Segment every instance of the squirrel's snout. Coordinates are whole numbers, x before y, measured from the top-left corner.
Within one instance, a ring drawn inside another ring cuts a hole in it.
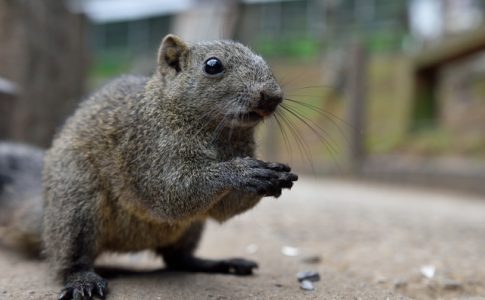
[[[269,94],[265,92],[260,92],[260,97],[255,110],[262,116],[266,116],[270,114],[276,110],[277,106],[281,103],[283,99],[281,94]]]

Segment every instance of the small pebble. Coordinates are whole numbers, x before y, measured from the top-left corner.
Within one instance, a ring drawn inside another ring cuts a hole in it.
[[[304,290],[311,291],[315,290],[315,288],[312,282],[307,280],[302,280],[304,281],[300,282],[300,288]]]
[[[283,246],[281,249],[281,253],[286,256],[292,256],[290,257],[298,256],[300,252],[298,248],[289,246]]]
[[[320,280],[320,276],[318,272],[310,271],[304,271],[297,273],[297,280],[300,282],[307,281],[316,282]]]
[[[302,258],[302,262],[309,264],[317,264],[321,263],[322,259],[320,256],[316,255],[312,256],[309,256]]]
[[[447,280],[443,280],[442,285],[444,289],[450,290],[454,290],[461,289],[462,287],[462,283],[458,281],[450,279],[445,279]]]
[[[387,278],[383,276],[376,276],[375,281],[375,283],[379,284],[383,284],[387,282]]]
[[[407,282],[404,280],[399,280],[399,279],[394,281],[394,288],[396,289],[403,288],[407,286]]]

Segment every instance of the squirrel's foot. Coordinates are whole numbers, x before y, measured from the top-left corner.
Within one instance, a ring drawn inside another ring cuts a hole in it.
[[[83,272],[77,272],[72,274],[67,277],[66,283],[64,287],[61,291],[59,295],[58,300],[86,300],[93,299],[94,296],[104,299],[107,292],[107,288],[108,284],[107,281],[94,272],[90,271],[85,271]]]
[[[291,173],[291,169],[288,165],[272,162],[266,162],[249,157],[237,158],[233,162],[238,169],[242,170],[239,180],[242,189],[255,194],[263,196],[269,196],[280,197],[283,188],[290,189],[292,186],[294,181],[297,181],[298,177],[295,173]]]
[[[240,258],[224,259],[220,260],[216,260],[202,259],[190,256],[190,257],[179,258],[175,261],[168,261],[167,264],[168,269],[173,270],[193,272],[214,273],[225,274],[242,275],[240,276],[249,275],[253,275],[253,269],[259,268],[256,262]]]

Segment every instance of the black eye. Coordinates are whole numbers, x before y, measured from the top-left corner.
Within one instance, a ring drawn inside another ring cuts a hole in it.
[[[207,74],[212,75],[214,75],[222,73],[224,69],[222,63],[218,58],[213,57],[208,59],[207,59],[204,65],[204,70]]]

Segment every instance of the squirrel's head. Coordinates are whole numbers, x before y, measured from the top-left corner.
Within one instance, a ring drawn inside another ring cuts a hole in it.
[[[163,40],[158,55],[158,71],[166,83],[165,88],[166,96],[178,101],[177,105],[188,108],[202,118],[227,127],[252,127],[274,112],[283,99],[282,90],[276,81],[268,65],[263,59],[241,44],[231,41],[218,41],[187,44],[178,37],[173,35],[167,35]]]

